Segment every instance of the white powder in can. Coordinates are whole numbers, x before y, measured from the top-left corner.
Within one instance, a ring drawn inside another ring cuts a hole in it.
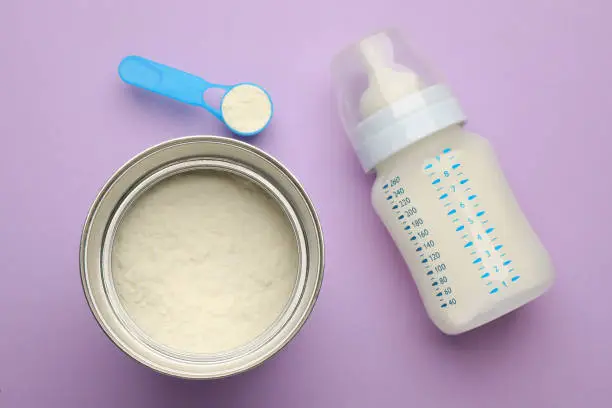
[[[234,87],[226,94],[222,100],[221,109],[223,118],[226,124],[232,129],[237,132],[247,134],[255,133],[263,129],[269,121],[272,114],[272,103],[267,93],[261,88],[257,86],[248,84],[241,84]]]
[[[133,322],[145,333],[157,342],[179,351],[195,353],[214,353],[239,347],[260,335],[280,316],[290,298],[297,279],[298,263],[298,250],[292,227],[278,203],[257,186],[238,177],[214,171],[197,171],[174,176],[159,183],[139,197],[119,225],[112,252],[112,275],[120,301]]]

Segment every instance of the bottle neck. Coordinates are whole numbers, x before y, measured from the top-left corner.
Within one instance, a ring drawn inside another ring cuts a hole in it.
[[[459,105],[448,88],[443,85],[438,84],[409,95],[395,102],[367,118],[358,125],[351,136],[355,149],[364,169],[367,173],[375,168],[378,164],[422,139],[450,126],[465,123],[466,117]]]
[[[408,151],[416,149],[421,145],[429,141],[434,138],[445,136],[451,137],[462,131],[462,124],[454,124],[447,127],[422,138],[414,143],[410,144],[384,160],[375,165],[374,171],[378,174],[387,174],[393,171],[396,166],[398,161],[405,159],[405,155]]]

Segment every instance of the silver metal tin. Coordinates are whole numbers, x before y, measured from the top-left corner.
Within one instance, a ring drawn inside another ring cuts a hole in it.
[[[248,144],[227,138],[214,136],[193,136],[172,140],[150,148],[132,159],[116,172],[103,188],[94,202],[87,217],[83,230],[80,249],[80,265],[83,288],[92,313],[108,337],[124,352],[139,362],[161,373],[184,378],[205,379],[220,378],[243,372],[260,364],[282,349],[298,332],[310,314],[319,293],[323,277],[324,249],[321,227],[313,205],[299,182],[281,163],[262,151]],[[294,230],[300,260],[298,276],[291,299],[281,315],[265,333],[244,346],[227,352],[209,355],[182,353],[155,342],[140,330],[130,319],[120,303],[112,281],[110,257],[115,234],[122,217],[141,194],[160,181],[179,173],[205,169],[227,172],[244,178],[260,186],[276,200],[285,213]]]

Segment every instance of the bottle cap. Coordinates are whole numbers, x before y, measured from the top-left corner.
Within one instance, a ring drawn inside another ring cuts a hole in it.
[[[412,143],[452,125],[463,123],[466,119],[457,101],[438,75],[409,47],[397,30],[390,29],[370,35],[351,45],[337,55],[332,62],[332,81],[339,107],[339,111],[345,129],[364,169],[369,172],[378,164]]]

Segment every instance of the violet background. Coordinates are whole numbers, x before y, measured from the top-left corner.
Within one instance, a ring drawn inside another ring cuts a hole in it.
[[[381,0],[375,1],[189,0],[63,0],[59,1],[3,0],[0,8],[0,258],[0,408],[57,407],[247,407],[251,408],[370,407],[546,407],[611,406],[612,266],[610,246],[612,75],[612,2],[605,0]],[[304,330],[281,354],[258,369],[241,376],[214,382],[184,381],[155,374],[120,353],[98,328],[85,303],[79,281],[78,248],[82,223],[98,189],[122,163],[145,148],[176,136],[228,133],[204,111],[131,89],[120,82],[116,70],[121,57],[137,53],[223,83],[252,80],[270,90],[276,108],[272,126],[253,142],[282,160],[304,183],[318,209],[325,233],[327,256],[325,283],[317,306]],[[410,277],[393,244],[368,203],[371,178],[364,176],[337,119],[330,89],[329,62],[338,50],[372,30],[388,26],[400,26],[446,77],[470,118],[469,128],[491,139],[520,203],[554,259],[559,277],[550,292],[525,308],[479,330],[452,339],[439,333],[427,319]]]

